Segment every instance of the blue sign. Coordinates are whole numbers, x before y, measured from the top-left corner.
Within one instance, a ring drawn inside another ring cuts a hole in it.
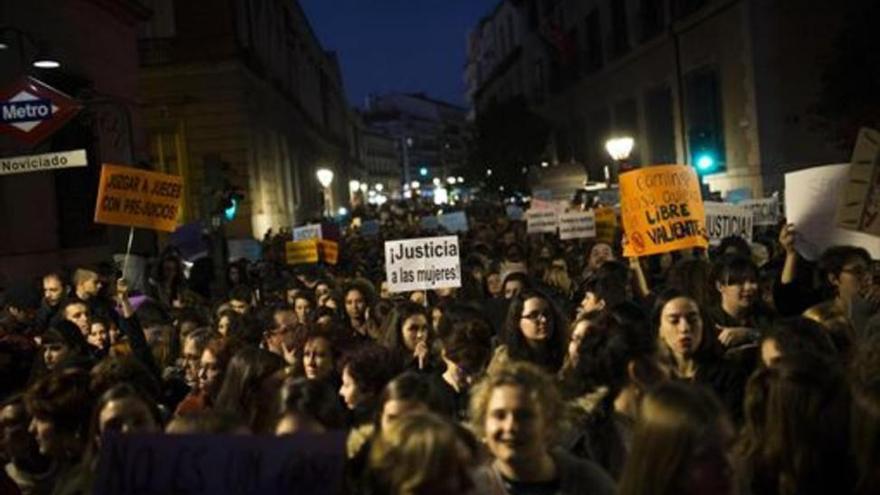
[[[340,494],[343,488],[345,453],[345,434],[340,432],[318,435],[302,433],[283,437],[239,435],[108,435],[103,438],[94,491],[95,495],[140,494],[155,494],[222,495],[243,494],[264,495],[300,493],[306,494],[333,495]]]
[[[423,230],[427,230],[432,231],[437,230],[439,226],[439,222],[436,216],[426,216],[421,218],[420,225]]]
[[[515,205],[507,205],[505,209],[506,209],[506,213],[507,217],[511,220],[523,220],[524,213],[523,209],[519,206]]]
[[[48,99],[35,99],[31,100],[7,101],[0,103],[0,115],[1,113],[0,122],[9,124],[11,123],[41,121],[50,119],[53,115],[52,108],[52,102]]]
[[[179,249],[182,256],[186,259],[190,261],[196,258],[207,254],[208,246],[203,237],[202,232],[202,227],[200,223],[199,222],[182,225],[175,230],[170,236],[170,243]]]
[[[374,237],[378,235],[380,230],[380,225],[379,221],[374,219],[375,220],[366,220],[361,223],[360,232],[361,235],[367,237]]]
[[[468,222],[466,214],[461,211],[452,213],[443,214],[438,217],[438,223],[449,232],[453,233],[456,232],[466,232],[468,229]]]

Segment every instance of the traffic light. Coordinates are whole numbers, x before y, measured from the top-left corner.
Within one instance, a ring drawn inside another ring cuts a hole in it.
[[[726,171],[725,157],[723,140],[715,130],[706,128],[694,128],[689,133],[689,138],[691,161],[695,167],[698,175],[709,175],[722,173]]]
[[[234,220],[237,214],[238,208],[244,196],[239,189],[227,184],[222,190],[215,191],[216,204],[214,208],[215,214],[222,214],[223,218],[228,222]]]

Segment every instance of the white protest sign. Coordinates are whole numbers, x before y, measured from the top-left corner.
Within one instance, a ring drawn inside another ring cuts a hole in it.
[[[753,229],[753,215],[751,211],[736,205],[713,202],[703,202],[706,220],[705,224],[708,237],[711,245],[719,245],[724,238],[731,236],[738,236],[751,242]]]
[[[532,209],[526,211],[525,214],[527,225],[527,234],[548,233],[555,233],[558,225],[558,213],[553,209]]]
[[[591,209],[590,211],[578,211],[563,213],[559,216],[559,236],[561,240],[577,239],[584,238],[592,238],[596,237],[596,231],[595,214]]]
[[[754,218],[754,225],[759,226],[774,226],[778,224],[780,220],[780,212],[778,198],[766,198],[764,199],[751,199],[740,201],[737,206],[751,210]]]
[[[412,239],[385,241],[385,254],[386,278],[390,292],[398,292],[461,287],[461,277],[458,236],[443,236]]]
[[[294,228],[293,233],[293,240],[298,241],[314,239],[322,239],[322,226],[319,224],[309,224],[304,226]]]
[[[837,205],[839,196],[848,179],[850,164],[835,164],[815,167],[785,174],[785,201],[786,221],[794,224],[797,232],[796,245],[798,252],[808,260],[816,260],[826,248],[837,245],[851,245],[866,248],[874,259],[880,259],[880,239],[866,234],[843,229],[836,226],[834,205]]]
[[[0,175],[46,171],[67,168],[87,166],[87,162],[86,151],[83,149],[78,150],[55,152],[33,155],[19,156],[0,158]]]

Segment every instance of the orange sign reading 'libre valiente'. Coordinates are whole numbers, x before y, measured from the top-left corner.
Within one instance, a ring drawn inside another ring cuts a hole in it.
[[[104,164],[102,168],[94,219],[98,223],[145,228],[171,232],[176,230],[183,191],[183,179],[177,176],[141,170],[124,166]]]
[[[620,174],[621,213],[626,242],[624,253],[628,257],[649,255],[695,247],[707,248],[708,242],[705,236],[705,219],[699,179],[693,168],[681,165],[664,165],[647,167]]]

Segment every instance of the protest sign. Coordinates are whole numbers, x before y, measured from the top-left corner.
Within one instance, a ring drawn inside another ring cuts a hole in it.
[[[505,208],[506,214],[509,219],[517,221],[522,220],[524,214],[523,210],[520,206],[514,205],[507,205]]]
[[[706,232],[711,245],[719,245],[724,238],[731,236],[738,236],[751,242],[753,233],[753,215],[750,210],[736,205],[714,202],[704,202]]]
[[[837,227],[835,221],[835,210],[828,205],[836,205],[848,178],[850,164],[835,164],[816,167],[785,174],[785,203],[786,221],[794,224],[798,234],[795,239],[798,252],[808,260],[816,260],[826,248],[837,245],[852,245],[866,248],[874,259],[880,259],[880,241],[874,236]]]
[[[262,251],[262,246],[256,239],[227,239],[228,253],[228,260],[233,261],[238,260],[243,258],[253,262],[259,261],[261,259]]]
[[[179,226],[170,236],[170,244],[177,248],[185,259],[190,260],[203,256],[208,253],[208,246],[204,239],[202,231],[202,224],[195,222]]]
[[[378,235],[380,230],[380,225],[379,221],[374,219],[375,220],[367,220],[362,222],[360,229],[360,234],[366,237],[374,237]]]
[[[559,217],[559,236],[561,240],[577,239],[584,238],[591,238],[596,236],[596,228],[595,215],[593,211],[576,211],[572,212],[562,213]]]
[[[468,221],[465,212],[459,211],[460,212],[446,213],[438,216],[437,218],[439,225],[451,233],[462,232],[466,232],[468,229]]]
[[[553,209],[538,209],[532,208],[525,212],[527,227],[527,234],[552,233],[556,232],[558,224],[558,213]]]
[[[621,174],[620,181],[622,221],[627,242],[623,253],[628,257],[656,254],[693,247],[706,247],[704,213],[699,180],[693,168],[681,165],[648,166]]]
[[[617,220],[617,212],[612,207],[603,207],[594,209],[596,228],[596,238],[597,242],[602,242],[613,245],[617,234],[618,221]]]
[[[176,229],[183,192],[183,181],[181,177],[116,165],[104,164],[102,168],[94,217],[96,223],[146,228],[171,232]]]
[[[597,192],[597,196],[600,204],[607,206],[611,206],[616,205],[620,203],[620,193],[618,189],[604,189]]]
[[[880,236],[880,132],[866,128],[861,128],[852,156],[848,178],[841,192],[838,208],[837,220],[840,227],[851,230]]]
[[[338,242],[327,240],[320,240],[318,243],[320,259],[329,264],[334,265],[338,264],[338,253],[339,251]]]
[[[755,226],[776,226],[780,221],[780,217],[779,202],[777,198],[767,198],[763,199],[753,199],[741,201],[736,205],[748,209],[752,212]]]
[[[88,165],[85,149],[68,151],[62,151],[33,155],[19,156],[0,158],[0,175],[46,171],[75,167],[83,167]]]
[[[303,226],[297,227],[293,229],[293,241],[300,241],[312,239],[322,239],[322,224],[309,224]]]
[[[288,241],[285,245],[285,255],[287,264],[293,265],[300,264],[315,263],[319,260],[318,242],[317,238],[300,241]]]
[[[739,204],[744,201],[752,199],[752,189],[747,187],[728,190],[724,198],[726,203]]]
[[[434,237],[385,241],[386,278],[390,292],[399,292],[445,288],[460,287],[461,281],[459,247],[457,236]]]
[[[242,435],[179,435],[109,434],[103,437],[94,491],[96,495],[185,493],[189,495],[278,494],[303,493],[325,495],[334,495],[342,492],[344,475],[345,451],[345,434],[338,432],[317,435],[305,433],[281,437]]]
[[[432,216],[426,216],[422,217],[420,221],[420,225],[423,230],[433,231],[437,230],[439,226],[439,222],[436,216],[430,215]]]

